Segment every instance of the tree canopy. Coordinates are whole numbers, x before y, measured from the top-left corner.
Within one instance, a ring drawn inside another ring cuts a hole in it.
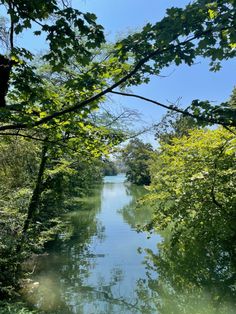
[[[178,132],[175,137],[167,137],[168,141],[162,141],[160,147],[153,155],[150,168],[151,182],[146,201],[155,211],[151,222],[145,226],[150,231],[159,231],[163,236],[163,241],[159,246],[160,251],[156,254],[149,251],[151,263],[160,276],[154,290],[157,294],[171,297],[182,310],[192,306],[198,299],[202,301],[206,292],[210,297],[212,309],[220,307],[224,313],[234,308],[235,291],[233,287],[235,283],[235,239],[236,233],[235,164],[235,134],[222,128],[212,130],[195,128],[180,137]],[[161,309],[165,309],[165,305],[158,304]],[[194,307],[191,311],[195,311]]]
[[[112,93],[120,93],[119,89],[148,82],[151,75],[158,75],[162,69],[173,63],[177,65],[185,63],[191,66],[199,55],[211,59],[211,70],[217,70],[221,60],[235,57],[235,1],[210,0],[206,1],[194,1],[182,9],[173,7],[167,10],[166,16],[159,22],[146,24],[140,32],[134,33],[119,41],[101,53],[99,49],[105,42],[102,26],[96,24],[96,15],[89,13],[84,13],[72,8],[67,2],[50,0],[46,5],[44,1],[24,1],[10,0],[1,2],[6,8],[5,31],[4,43],[6,43],[7,51],[1,58],[2,83],[1,100],[1,131],[37,128],[44,128],[49,125],[63,123],[71,118],[72,113],[81,114],[95,107],[108,95]],[[56,79],[59,73],[63,73],[63,88],[67,96],[62,105],[58,106],[55,93],[44,93],[48,87],[49,77],[42,78],[38,72],[38,68],[34,61],[35,57],[29,49],[15,46],[15,37],[19,34],[24,34],[25,29],[31,29],[35,36],[45,36],[49,48],[39,59],[47,63],[50,69],[50,78]],[[181,110],[186,114],[211,123],[218,123],[229,126],[235,125],[235,115],[231,108],[225,108],[222,115],[223,105],[219,107],[212,106],[209,102],[203,102],[195,100],[189,110]],[[74,64],[75,71],[71,74],[66,67],[70,64]],[[134,95],[120,92],[124,95],[134,97]],[[167,106],[173,110],[180,110],[172,106]],[[33,112],[38,113],[29,116]]]

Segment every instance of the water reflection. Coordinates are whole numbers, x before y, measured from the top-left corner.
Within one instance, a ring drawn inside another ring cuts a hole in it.
[[[209,238],[209,235],[192,236],[192,238],[186,237],[182,234],[175,243],[169,241],[170,237],[170,233],[166,232],[163,236],[164,240],[159,246],[159,252],[155,253],[148,249],[149,258],[146,262],[147,269],[151,272],[156,271],[158,274],[158,281],[150,277],[147,282],[139,282],[139,289],[141,295],[145,295],[149,289],[151,289],[155,306],[159,313],[178,314],[182,313],[205,314],[233,314],[236,310],[236,281],[235,270],[236,264],[232,252],[232,242],[230,251],[228,244],[216,238]],[[189,230],[190,233],[194,234],[194,230]]]
[[[64,238],[64,242],[60,241],[49,251],[49,255],[42,257],[38,264],[33,280],[38,282],[38,286],[27,294],[27,300],[49,313],[97,313],[143,313],[142,308],[145,304],[146,300],[140,297],[135,290],[137,282],[141,279],[146,280],[146,267],[143,263],[144,257],[144,248],[148,247],[154,251],[159,237],[155,236],[147,241],[147,234],[138,232],[134,229],[135,221],[135,199],[144,193],[124,183],[124,178],[118,176],[116,182],[107,180],[103,187],[97,190],[94,196],[80,202],[78,209],[67,216],[68,222],[68,231],[60,238]],[[132,217],[133,221],[126,219],[125,216]]]
[[[131,195],[132,199],[129,204],[120,208],[118,212],[121,214],[125,222],[129,224],[132,228],[136,230],[140,228],[139,227],[149,223],[151,221],[153,209],[149,206],[147,204],[143,204],[139,201],[143,199],[142,198],[146,193],[146,191],[144,187],[142,187],[134,185],[127,185],[126,187],[126,191],[127,195]]]
[[[122,177],[106,178],[104,185],[96,189],[96,193],[91,197],[79,201],[77,210],[67,216],[68,225],[67,232],[61,236],[64,240],[54,244],[48,255],[42,256],[38,259],[38,265],[33,279],[35,282],[30,284],[27,295],[27,300],[48,313],[79,314],[110,314],[114,313],[173,314],[234,314],[236,309],[235,260],[235,255],[232,251],[232,245],[220,241],[213,237],[194,234],[194,230],[187,230],[193,237],[185,237],[183,233],[173,246],[170,241],[170,233],[166,231],[162,236],[154,235],[148,240],[147,234],[136,231],[136,225],[150,222],[152,212],[148,206],[136,206],[136,200],[143,196],[146,190],[124,183]]]

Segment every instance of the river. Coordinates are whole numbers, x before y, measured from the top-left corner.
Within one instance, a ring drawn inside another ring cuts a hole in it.
[[[67,215],[68,223],[68,230],[66,236],[70,239],[64,241],[64,244],[52,248],[48,254],[41,257],[33,277],[34,282],[32,290],[28,291],[26,298],[40,309],[53,313],[81,313],[85,314],[100,313],[142,313],[142,306],[139,295],[140,291],[139,285],[148,280],[148,276],[156,277],[155,273],[147,270],[145,263],[146,249],[157,250],[157,244],[161,238],[157,235],[150,236],[146,233],[137,231],[136,225],[141,225],[149,221],[151,217],[151,209],[136,208],[135,201],[144,194],[144,188],[136,187],[124,182],[124,174],[113,177],[105,177],[103,186],[97,188],[93,197],[82,200],[77,210]]]
[[[124,174],[112,177],[105,177],[103,185],[97,187],[92,196],[77,200],[76,210],[66,215],[65,220],[67,227],[65,233],[59,235],[59,241],[54,242],[44,255],[37,258],[32,280],[24,293],[26,301],[44,312],[54,314],[153,314],[157,313],[164,314],[234,314],[236,308],[235,287],[229,280],[232,276],[233,265],[226,252],[219,250],[214,242],[209,243],[208,252],[212,247],[216,252],[215,257],[206,255],[206,249],[198,251],[201,246],[201,241],[196,242],[187,258],[168,245],[169,234],[164,232],[160,235],[141,232],[139,227],[149,222],[152,215],[151,207],[142,205],[137,206],[137,202],[146,192],[143,188],[126,183]]]

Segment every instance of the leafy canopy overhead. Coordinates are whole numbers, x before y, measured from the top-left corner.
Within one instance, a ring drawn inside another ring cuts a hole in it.
[[[63,1],[36,1],[2,0],[1,4],[5,6],[9,23],[6,23],[8,48],[7,55],[1,55],[9,61],[7,66],[12,78],[10,82],[5,76],[5,89],[0,92],[0,97],[6,97],[7,91],[11,92],[7,101],[7,106],[1,109],[1,123],[0,130],[19,129],[37,127],[50,123],[60,117],[65,121],[69,118],[68,113],[80,112],[84,110],[90,110],[116,89],[148,82],[151,75],[158,75],[162,69],[173,63],[177,65],[184,63],[191,65],[199,55],[211,59],[211,70],[217,70],[221,60],[235,57],[236,35],[235,0],[222,1],[202,0],[194,1],[184,8],[171,8],[167,10],[166,15],[161,21],[153,24],[147,23],[141,31],[130,35],[111,46],[102,50],[100,48],[105,42],[102,26],[96,23],[96,15],[89,13],[83,13]],[[21,47],[15,46],[15,37],[19,34],[24,34],[25,29],[31,29],[35,36],[45,35],[48,49],[40,58],[37,57],[38,62],[47,62],[52,76],[42,78],[35,63],[35,57],[28,47]],[[64,100],[63,106],[56,106],[53,100],[54,96],[49,94],[46,100],[41,99],[45,93],[49,79],[57,77],[58,73],[63,74],[64,78],[64,88],[69,92],[75,94],[73,102]],[[195,101],[191,114],[195,117],[203,115],[204,119],[214,123],[235,125],[235,118],[231,110],[228,117],[212,116],[212,110],[204,110],[212,105]],[[31,119],[25,115],[25,111],[35,107],[40,114]],[[26,101],[18,100],[18,94],[23,95]],[[73,65],[73,74],[67,69],[68,65]],[[6,70],[6,65],[1,64],[0,68]],[[49,110],[48,103],[52,104]]]

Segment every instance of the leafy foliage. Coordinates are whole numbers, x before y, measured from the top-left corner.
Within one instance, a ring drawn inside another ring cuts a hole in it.
[[[233,213],[235,206],[234,192],[235,188],[234,181],[235,171],[234,167],[235,155],[235,140],[234,135],[222,129],[212,131],[210,130],[197,130],[191,131],[189,137],[185,136],[179,139],[173,139],[172,144],[163,144],[161,151],[155,155],[155,159],[151,166],[151,173],[153,173],[152,184],[150,189],[152,192],[159,191],[155,194],[155,198],[158,202],[158,207],[163,208],[163,212],[158,212],[157,219],[160,215],[163,227],[167,226],[169,221],[174,221],[180,223],[184,220],[187,226],[194,225],[201,225],[201,221],[211,220],[211,226],[218,229],[219,219],[223,219],[221,226],[230,233],[231,224],[228,224],[227,217]]]
[[[89,111],[100,102],[117,87],[123,88],[149,81],[151,74],[159,74],[162,69],[173,63],[177,65],[184,63],[191,65],[199,55],[212,59],[212,69],[216,71],[221,60],[235,57],[235,0],[221,1],[206,1],[196,0],[182,9],[173,7],[167,10],[166,16],[160,21],[154,24],[148,23],[140,32],[132,34],[101,52],[101,44],[105,41],[101,26],[96,23],[96,15],[89,13],[83,13],[67,5],[60,5],[60,1],[50,0],[46,4],[42,1],[16,1],[1,1],[7,8],[7,13],[10,20],[10,40],[8,72],[11,76],[11,96],[8,101],[9,105],[1,110],[2,130],[44,126],[50,122],[65,122],[71,117],[70,113]],[[28,61],[35,60],[35,56],[28,49],[14,46],[14,37],[30,28],[36,37],[44,33],[49,46],[47,52],[40,57],[40,62],[46,62],[50,65],[51,76],[55,82],[57,77],[63,73],[66,93],[74,94],[74,100],[67,99],[60,108],[56,105],[53,94],[45,92],[48,86],[44,84],[49,82],[48,76],[44,81],[38,74],[37,67]],[[195,116],[203,115],[204,119],[235,126],[235,118],[232,111],[227,110],[226,116],[219,110],[214,111],[214,106],[207,102],[194,101],[192,110]],[[67,67],[72,63],[75,71],[71,72]],[[37,116],[28,114],[37,111]],[[38,30],[34,31],[32,26],[37,26]],[[5,97],[6,89],[0,97]],[[9,83],[6,77],[6,86]]]
[[[161,143],[165,143],[170,144],[173,138],[180,138],[185,135],[187,136],[189,133],[189,131],[194,129],[199,128],[199,124],[191,117],[176,113],[176,112],[169,111],[162,119],[160,123],[157,125],[155,127],[156,134],[155,135],[156,139],[160,141]]]
[[[173,62],[177,65],[184,63],[192,65],[196,57],[200,55],[212,59],[212,70],[216,70],[220,67],[218,61],[235,56],[235,51],[232,46],[235,41],[234,13],[235,1],[214,1],[210,0],[206,1],[194,1],[186,6],[184,9],[173,7],[167,10],[166,15],[161,21],[154,24],[149,23],[144,27],[140,33],[132,34],[117,44],[121,48],[120,57],[126,61],[128,57],[127,52],[132,52],[130,58],[134,57],[137,66],[141,60],[145,60],[145,64],[142,64],[142,69],[134,74],[130,80],[130,84],[139,83],[140,80],[149,81],[148,74],[159,74],[161,69],[169,65]]]
[[[152,180],[148,201],[156,210],[152,221],[148,226],[148,230],[165,230],[164,235],[166,239],[160,246],[160,253],[156,256],[150,253],[159,273],[164,275],[172,288],[181,293],[186,290],[193,294],[196,288],[200,290],[208,291],[214,301],[224,302],[219,297],[223,293],[227,301],[235,297],[235,291],[233,287],[235,283],[235,255],[236,217],[235,154],[235,135],[227,130],[221,128],[214,130],[206,130],[202,129],[190,131],[188,136],[184,136],[180,138],[173,138],[171,144],[164,143],[154,157],[150,167]]]
[[[127,168],[126,175],[128,180],[133,183],[139,185],[148,185],[150,182],[149,163],[151,156],[151,154],[153,150],[151,144],[147,143],[147,144],[143,143],[140,139],[134,139],[129,142],[129,144],[123,149],[122,153],[122,157]]]

